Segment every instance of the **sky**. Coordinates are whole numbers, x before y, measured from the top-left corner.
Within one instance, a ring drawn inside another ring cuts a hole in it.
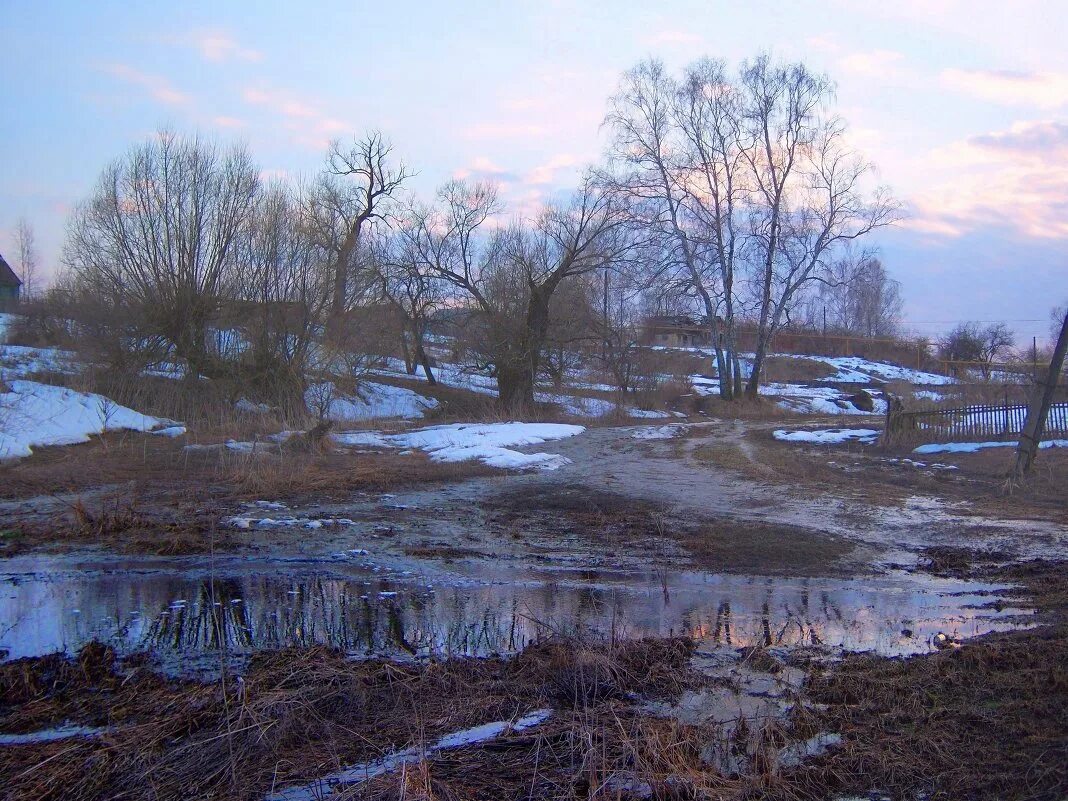
[[[397,157],[416,172],[411,191],[424,196],[452,176],[497,180],[512,213],[523,214],[574,185],[583,166],[602,158],[607,139],[600,125],[621,73],[645,57],[661,58],[673,71],[704,55],[736,63],[764,52],[826,72],[837,85],[837,111],[848,121],[850,142],[877,166],[879,181],[890,187],[908,211],[904,222],[871,238],[892,276],[902,283],[907,328],[933,337],[961,320],[1008,321],[1022,343],[1048,338],[1050,307],[1068,301],[1068,48],[1068,4],[1061,2],[924,0],[791,2],[506,0],[502,2],[213,2],[157,3],[0,0],[0,97],[6,120],[0,128],[0,253],[12,260],[17,219],[26,218],[36,231],[44,272],[59,266],[67,214],[87,196],[104,165],[163,126],[247,143],[265,176],[300,180],[318,170],[330,139],[349,139],[376,128],[392,139]]]

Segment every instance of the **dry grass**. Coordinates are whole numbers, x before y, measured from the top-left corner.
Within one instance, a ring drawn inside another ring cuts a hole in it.
[[[631,707],[634,696],[671,697],[702,680],[687,667],[692,645],[683,639],[594,646],[558,642],[529,648],[513,659],[463,659],[409,666],[380,661],[354,662],[325,649],[281,652],[254,657],[243,680],[229,679],[211,684],[166,680],[142,667],[122,676],[109,650],[97,644],[87,646],[75,661],[56,656],[15,662],[0,667],[0,729],[18,732],[67,721],[112,727],[104,737],[3,748],[0,752],[0,782],[5,798],[66,799],[260,798],[273,787],[310,780],[350,763],[377,758],[392,749],[431,741],[448,732],[495,720],[506,720],[546,704],[561,711],[562,720],[587,715],[595,720],[616,706]]]
[[[1053,623],[1038,629],[991,636],[922,658],[894,660],[862,655],[852,656],[831,673],[814,678],[809,688],[813,700],[829,707],[817,715],[816,726],[843,733],[843,746],[810,769],[810,780],[815,787],[853,793],[877,789],[896,798],[924,796],[933,801],[963,799],[1060,801],[1068,787],[1068,602],[1066,564],[1038,563],[998,570],[998,577],[1024,580],[1028,597]]]
[[[766,383],[792,383],[816,381],[832,377],[838,370],[825,362],[801,357],[795,358],[776,356],[770,356],[764,361],[762,380]]]
[[[241,548],[242,539],[218,524],[240,502],[266,498],[283,501],[349,499],[361,492],[382,492],[425,484],[453,482],[498,472],[478,462],[436,463],[420,453],[402,456],[394,452],[354,452],[328,447],[313,447],[299,440],[281,447],[268,443],[259,454],[250,455],[221,450],[194,452],[184,451],[178,442],[150,435],[114,434],[74,448],[41,448],[32,457],[0,467],[0,495],[12,498],[37,498],[36,511],[8,514],[0,530],[5,555],[40,549],[103,544],[119,552],[173,555]]]

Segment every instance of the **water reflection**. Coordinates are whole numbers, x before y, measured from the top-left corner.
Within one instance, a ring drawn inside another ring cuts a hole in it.
[[[989,586],[906,575],[848,581],[691,574],[606,580],[596,575],[560,582],[432,584],[366,567],[296,574],[278,565],[220,576],[152,572],[86,571],[0,577],[0,644],[11,658],[77,648],[91,638],[106,639],[125,652],[148,648],[176,656],[324,644],[361,654],[481,654],[518,651],[531,641],[553,634],[589,631],[626,636],[688,634],[710,644],[784,646],[824,644],[896,655],[928,650],[927,640],[939,630],[961,638],[1010,627],[1012,610],[984,609]]]

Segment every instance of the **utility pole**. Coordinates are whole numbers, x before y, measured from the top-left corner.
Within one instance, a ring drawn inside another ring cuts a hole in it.
[[[1017,449],[1015,463],[1009,482],[1019,481],[1032,467],[1044,430],[1048,414],[1068,349],[1068,312],[1066,312],[1045,380],[1035,384]]]

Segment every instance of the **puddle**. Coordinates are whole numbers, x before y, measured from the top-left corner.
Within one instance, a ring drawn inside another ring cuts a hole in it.
[[[933,637],[941,632],[955,639],[1016,627],[1029,609],[988,607],[998,586],[903,573],[847,580],[748,576],[686,572],[667,575],[639,575],[591,571],[416,575],[413,571],[362,563],[262,561],[234,558],[209,563],[199,559],[116,562],[75,566],[69,561],[41,557],[24,563],[23,573],[12,559],[0,575],[0,644],[9,659],[77,649],[91,639],[105,640],[124,653],[151,648],[181,669],[220,651],[241,656],[259,649],[324,644],[357,655],[481,655],[519,651],[531,641],[557,633],[593,632],[618,636],[691,635],[705,647],[758,645],[788,647],[815,645],[899,655],[931,651]]]

